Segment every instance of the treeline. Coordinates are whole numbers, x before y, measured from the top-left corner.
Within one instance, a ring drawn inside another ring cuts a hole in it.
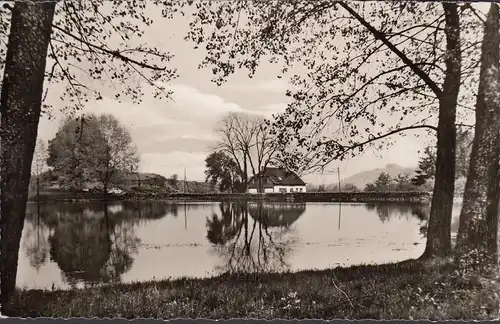
[[[339,186],[336,184],[322,184],[318,185],[307,185],[307,192],[339,192]],[[345,183],[347,184],[341,184],[340,189],[341,192],[359,192],[360,190],[356,185],[349,183]]]
[[[387,172],[381,172],[375,181],[367,183],[363,189],[358,188],[356,185],[349,183],[341,184],[340,189],[338,185],[334,184],[322,184],[318,186],[312,185],[307,188],[307,192],[358,192],[362,191],[369,192],[407,192],[414,191],[412,192],[425,191],[432,191],[432,184],[428,182],[417,186],[414,182],[414,178],[408,173],[402,173],[392,178]]]
[[[369,192],[388,192],[411,191],[432,191],[432,186],[426,185],[415,185],[412,180],[413,180],[410,174],[406,173],[401,173],[394,177],[391,177],[388,173],[382,172],[373,183],[369,183],[365,185],[364,191]]]

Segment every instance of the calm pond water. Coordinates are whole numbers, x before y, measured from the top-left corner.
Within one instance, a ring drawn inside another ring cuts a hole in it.
[[[420,256],[425,246],[425,238],[421,232],[430,208],[425,204],[380,203],[376,204],[348,203],[298,203],[174,202],[123,202],[103,204],[105,203],[77,203],[29,204],[21,244],[17,282],[19,288],[70,288],[102,283],[139,281],[172,277],[207,277],[230,271],[248,272],[317,269],[358,264],[393,262]],[[453,231],[457,230],[458,206],[454,213]]]

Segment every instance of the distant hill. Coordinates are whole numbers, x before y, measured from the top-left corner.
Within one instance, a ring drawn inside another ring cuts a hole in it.
[[[348,183],[356,185],[360,190],[364,189],[367,183],[375,182],[380,173],[384,172],[388,174],[392,177],[394,177],[402,173],[408,173],[412,176],[414,175],[417,168],[406,168],[396,164],[388,164],[383,168],[379,168],[371,170],[361,172],[341,180],[344,185]]]

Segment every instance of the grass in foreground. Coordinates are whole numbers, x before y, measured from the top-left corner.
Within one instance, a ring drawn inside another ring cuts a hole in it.
[[[359,266],[320,271],[305,271],[296,273],[253,275],[224,275],[209,279],[182,279],[170,281],[134,283],[69,291],[54,291],[28,290],[19,292],[6,315],[24,317],[68,317],[179,318],[205,318],[218,319],[237,318],[294,319],[318,318],[325,319],[343,318],[356,319],[429,319],[434,320],[451,319],[476,320],[497,318],[499,302],[496,284],[473,276],[466,278],[460,276],[451,263],[434,264],[413,260],[378,266]]]

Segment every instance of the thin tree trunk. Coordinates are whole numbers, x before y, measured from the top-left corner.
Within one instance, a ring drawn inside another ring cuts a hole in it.
[[[40,193],[40,182],[39,175],[37,175],[36,184],[36,193],[37,201],[39,201]]]
[[[245,185],[244,189],[245,191],[243,192],[247,192],[248,188],[248,176],[247,174],[248,170],[246,158],[246,155],[244,155],[244,162],[243,179],[244,185]]]
[[[40,115],[47,50],[50,39],[52,22],[56,3],[52,1],[21,1],[15,2],[12,12],[11,23],[0,103],[1,115],[1,172],[2,176],[1,191],[1,214],[0,218],[1,244],[0,268],[1,274],[1,296],[2,310],[6,310],[9,301],[15,291],[19,248],[24,222],[31,167],[36,141]]]
[[[437,256],[445,256],[451,254],[451,225],[454,191],[455,168],[456,130],[455,126],[457,101],[460,87],[461,73],[460,25],[457,3],[443,3],[446,25],[445,30],[447,42],[446,74],[443,86],[442,95],[439,99],[439,117],[437,133],[437,152],[435,178],[427,236],[427,242],[422,258],[427,258]]]
[[[475,112],[476,116],[476,122],[468,175],[465,186],[462,209],[460,215],[459,228],[456,251],[459,259],[463,261],[469,257],[475,258],[481,267],[497,261],[497,244],[496,240],[498,224],[498,175],[500,123],[500,105],[498,96],[499,66],[500,55],[499,50],[500,39],[499,30],[499,8],[497,4],[491,4],[486,21],[482,48],[479,86]]]

